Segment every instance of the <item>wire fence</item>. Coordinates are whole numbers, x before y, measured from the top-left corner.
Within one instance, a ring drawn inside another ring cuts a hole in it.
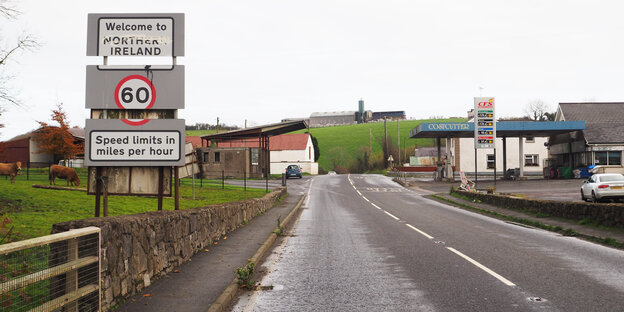
[[[213,178],[204,178],[201,174],[197,173],[195,178],[191,177],[180,178],[180,185],[184,186],[200,188],[206,187],[211,188],[231,188],[236,189],[241,188],[246,191],[249,188],[264,188],[264,185],[259,185],[259,181],[265,181],[265,178],[248,178],[244,176],[237,178],[230,176],[225,172],[219,171],[213,175]],[[49,179],[49,167],[33,168],[22,168],[22,169],[15,179],[17,181],[28,181],[34,184],[52,184]],[[87,188],[88,168],[74,168],[81,181],[80,188]],[[272,184],[281,183],[282,175],[272,175],[268,180]],[[67,184],[66,180],[57,178],[56,185],[63,186]],[[10,178],[6,176],[3,178],[8,181]]]
[[[32,311],[100,311],[99,260],[100,232],[99,228],[90,227],[18,242],[0,245],[0,312]]]

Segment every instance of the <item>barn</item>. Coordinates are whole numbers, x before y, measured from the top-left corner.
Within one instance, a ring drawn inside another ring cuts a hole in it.
[[[37,130],[21,135],[2,143],[2,148],[0,152],[0,162],[13,162],[20,161],[23,167],[29,167],[33,168],[46,167],[56,163],[60,160],[60,156],[42,153],[37,143],[34,139],[34,133]],[[74,137],[76,143],[81,143],[84,147],[85,132],[83,128],[70,128],[69,131]],[[84,155],[76,155],[79,157],[84,157]]]
[[[342,125],[354,124],[357,122],[356,115],[357,111],[340,111],[338,112],[315,112],[311,114],[309,119],[310,127],[320,127]]]

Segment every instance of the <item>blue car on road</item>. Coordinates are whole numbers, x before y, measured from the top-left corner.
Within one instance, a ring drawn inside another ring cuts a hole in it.
[[[286,169],[286,178],[293,177],[297,177],[302,178],[302,171],[300,166],[296,165],[289,165]]]

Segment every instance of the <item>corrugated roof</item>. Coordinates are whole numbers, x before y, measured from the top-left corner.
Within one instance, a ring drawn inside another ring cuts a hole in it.
[[[559,106],[564,119],[568,121],[586,120],[586,129],[582,131],[588,144],[603,144],[624,143],[624,102],[607,102],[605,103],[560,103]]]
[[[269,145],[271,151],[292,150],[305,150],[308,142],[309,136],[308,132],[301,134],[286,134],[274,136],[270,138]],[[259,141],[256,139],[249,139],[247,140],[234,140],[221,142],[217,143],[217,147],[240,147],[259,148]]]
[[[202,140],[217,142],[220,142],[234,140],[240,140],[248,138],[254,139],[262,136],[269,137],[307,128],[309,124],[304,120],[298,120],[296,121],[284,122],[236,130],[221,133],[202,136]]]
[[[201,147],[202,145],[202,140],[200,136],[186,136],[186,142],[191,142],[194,148]]]
[[[357,111],[339,111],[335,112],[315,112],[310,115],[311,119],[313,117],[325,117],[344,116],[354,116],[356,112]]]

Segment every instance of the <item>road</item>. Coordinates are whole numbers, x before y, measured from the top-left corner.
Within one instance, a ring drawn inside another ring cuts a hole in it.
[[[472,213],[426,199],[419,192],[403,188],[386,177],[377,175],[333,175],[309,179],[308,198],[300,218],[293,228],[293,236],[285,239],[262,266],[268,272],[261,282],[265,285],[274,285],[273,290],[249,292],[241,297],[233,311],[621,311],[624,304],[624,252],[549,232],[509,223]]]

